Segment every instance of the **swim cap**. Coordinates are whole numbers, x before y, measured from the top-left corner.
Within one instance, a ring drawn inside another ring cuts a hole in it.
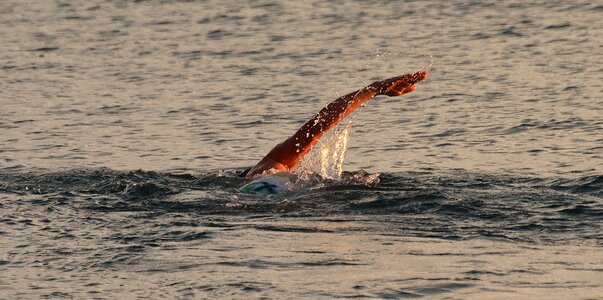
[[[240,190],[245,193],[268,194],[277,194],[289,190],[289,179],[283,177],[273,176],[268,176],[259,178],[243,186]]]

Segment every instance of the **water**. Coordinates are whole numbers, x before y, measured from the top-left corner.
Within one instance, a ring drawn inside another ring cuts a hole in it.
[[[0,14],[0,298],[336,298],[560,298],[603,299],[603,259],[601,227],[603,217],[603,67],[603,4],[590,1],[544,2],[379,2],[375,1],[293,2],[266,1],[250,3],[155,1],[1,1]],[[345,145],[329,165],[307,163],[329,176],[308,175],[292,192],[270,198],[238,193],[245,180],[235,175],[253,164],[332,99],[376,80],[430,66],[430,78],[413,93],[397,98],[377,97],[353,117],[352,125],[323,146]],[[347,153],[340,180],[338,159]]]

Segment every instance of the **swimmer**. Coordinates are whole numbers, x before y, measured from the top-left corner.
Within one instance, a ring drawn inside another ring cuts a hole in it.
[[[358,107],[378,95],[384,95],[395,97],[414,91],[417,83],[427,78],[427,70],[423,70],[375,82],[361,89],[336,99],[321,110],[311,119],[302,126],[295,134],[276,146],[253,167],[244,171],[240,177],[252,178],[280,171],[293,171],[297,165],[319,140],[323,134],[336,125]],[[240,189],[245,192],[266,193],[271,194],[287,190],[286,184],[288,180],[278,176],[270,176],[255,180]]]

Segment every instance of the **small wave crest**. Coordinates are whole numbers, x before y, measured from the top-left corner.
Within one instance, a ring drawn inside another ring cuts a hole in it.
[[[378,215],[397,224],[404,223],[403,229],[407,234],[444,237],[467,238],[482,236],[510,239],[532,239],[539,236],[553,235],[570,239],[577,236],[590,239],[600,240],[598,220],[603,216],[603,204],[600,199],[603,188],[603,176],[589,176],[571,179],[549,178],[519,178],[501,175],[472,173],[458,171],[446,173],[422,172],[371,174],[365,171],[343,172],[340,180],[335,180],[315,174],[304,179],[298,179],[293,190],[276,196],[248,195],[238,190],[247,181],[237,176],[239,169],[197,173],[174,173],[137,170],[133,171],[118,171],[107,169],[79,169],[54,172],[20,172],[9,170],[0,174],[0,196],[15,201],[2,203],[6,207],[20,205],[58,207],[66,206],[77,211],[94,211],[108,213],[125,211],[142,212],[157,214],[186,212],[198,215],[237,215],[241,216],[268,215],[284,217],[301,217]]]

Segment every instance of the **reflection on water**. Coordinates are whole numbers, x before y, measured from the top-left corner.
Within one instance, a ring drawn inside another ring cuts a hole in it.
[[[182,297],[221,298],[476,298],[602,298],[601,212],[602,208],[603,141],[601,45],[603,39],[602,6],[591,1],[524,2],[358,1],[264,1],[249,3],[169,1],[8,1],[0,1],[0,288],[0,298]],[[430,66],[430,78],[412,93],[399,98],[377,97],[308,159],[305,167],[321,171],[323,176],[307,175],[291,193],[269,198],[240,194],[237,189],[246,182],[235,174],[254,163],[332,99],[377,80]],[[321,166],[323,152],[333,162]]]
[[[0,246],[7,295],[35,296],[63,293],[68,297],[81,297],[98,293],[146,296],[276,297],[373,297],[384,298],[449,296],[464,297],[480,296],[569,294],[585,298],[598,296],[601,276],[601,223],[603,179],[600,175],[571,180],[513,177],[456,171],[446,175],[423,172],[375,175],[364,172],[344,173],[341,181],[313,178],[289,192],[270,197],[239,193],[239,188],[246,180],[235,175],[242,170],[214,173],[184,174],[135,171],[123,172],[106,169],[72,170],[50,173],[5,171],[0,178],[2,239],[7,241]],[[39,275],[34,279],[29,276],[32,269]],[[85,287],[74,291],[73,284]],[[64,276],[71,278],[55,282]]]
[[[327,102],[375,80],[419,69],[433,63],[430,79],[415,92],[400,98],[377,98],[357,117],[348,155],[348,169],[364,168],[374,172],[392,172],[422,168],[459,168],[538,175],[597,174],[602,172],[601,76],[599,42],[603,31],[597,6],[588,1],[549,4],[489,3],[465,3],[453,5],[436,2],[365,4],[361,2],[331,3],[295,3],[235,4],[163,2],[132,2],[100,3],[88,2],[4,2],[0,7],[3,17],[1,32],[3,87],[0,146],[0,158],[7,166],[47,167],[109,167],[119,169],[216,169],[252,165],[274,145],[291,134]]]

